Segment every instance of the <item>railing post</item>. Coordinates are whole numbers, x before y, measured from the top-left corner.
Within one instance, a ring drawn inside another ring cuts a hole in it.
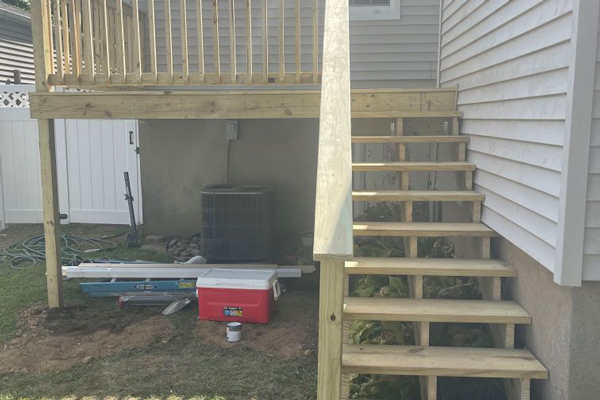
[[[328,0],[326,4],[323,61],[323,81],[322,85],[319,134],[319,147],[316,197],[314,259],[321,261],[318,375],[317,400],[339,400],[342,392],[343,313],[344,291],[344,275],[345,261],[353,258],[351,135],[351,95],[349,29],[349,2],[345,0]]]
[[[342,371],[342,346],[343,342],[342,331],[343,294],[344,276],[344,261],[339,261],[321,261],[320,279],[319,319],[318,356],[318,400],[339,400],[341,395]]]
[[[48,299],[50,308],[62,307],[63,303],[62,288],[62,269],[59,226],[59,217],[54,127],[54,120],[38,119],[38,126],[42,188],[43,217],[44,221]],[[50,0],[39,0],[31,2],[31,11],[36,83],[36,91],[41,92],[51,91],[47,76],[53,71],[53,62],[51,10]]]

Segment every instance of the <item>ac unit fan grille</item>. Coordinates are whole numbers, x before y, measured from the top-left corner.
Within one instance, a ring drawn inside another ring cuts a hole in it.
[[[202,253],[208,260],[221,261],[245,261],[266,260],[271,257],[272,213],[272,194],[270,190],[264,188],[252,186],[252,187],[213,186],[205,187],[202,193],[202,234],[201,247]]]

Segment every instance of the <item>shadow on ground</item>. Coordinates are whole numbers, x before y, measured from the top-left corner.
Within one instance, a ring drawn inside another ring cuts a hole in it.
[[[45,288],[44,266],[40,265],[23,271],[13,270],[6,263],[0,267],[0,301],[0,400],[51,398],[159,398],[238,399],[275,400],[314,399],[316,395],[317,357],[318,275],[311,274],[302,279],[286,280],[287,292],[281,297],[276,318],[268,326],[244,325],[244,338],[238,345],[225,342],[225,325],[215,322],[201,322],[197,320],[197,307],[189,307],[171,316],[161,316],[161,308],[140,308],[118,309],[114,300],[90,300],[81,294],[75,281],[65,285],[67,309],[49,312],[44,306]],[[85,234],[93,236],[93,228],[88,228]],[[117,249],[120,257],[127,250]],[[17,231],[15,237],[28,236]],[[152,254],[141,254],[149,259]],[[11,242],[4,236],[3,242]]]

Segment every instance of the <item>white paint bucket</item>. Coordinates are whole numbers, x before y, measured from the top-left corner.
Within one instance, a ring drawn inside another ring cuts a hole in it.
[[[228,342],[232,343],[241,341],[242,337],[242,324],[239,322],[231,322],[227,324],[226,334],[226,338]]]

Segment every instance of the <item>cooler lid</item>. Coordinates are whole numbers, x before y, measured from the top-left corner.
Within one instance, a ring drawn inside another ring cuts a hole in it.
[[[244,289],[263,290],[270,289],[277,280],[277,271],[275,270],[224,269],[213,269],[197,279],[197,287],[202,288]]]

